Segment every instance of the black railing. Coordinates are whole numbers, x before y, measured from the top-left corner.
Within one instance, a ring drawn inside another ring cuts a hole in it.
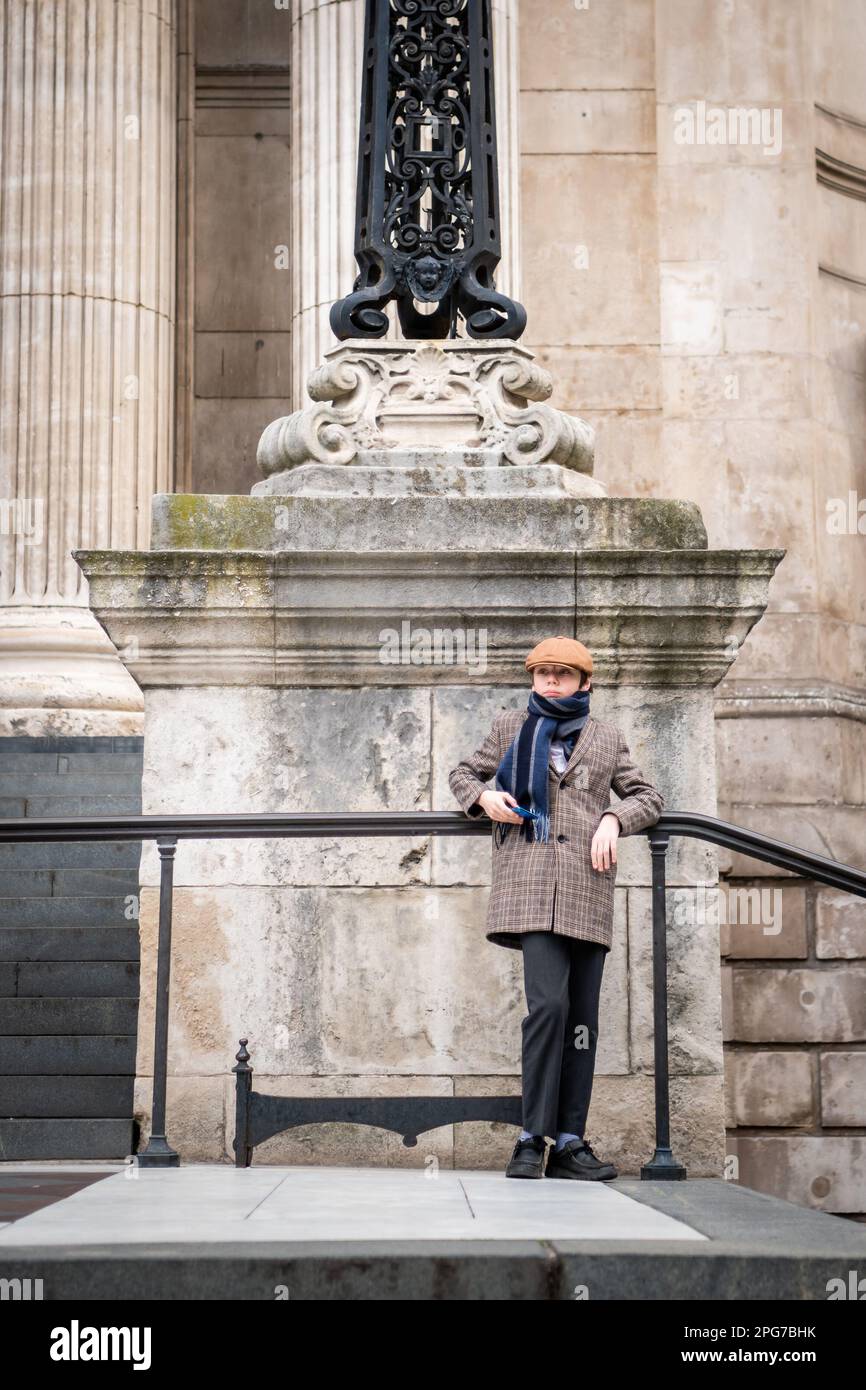
[[[151,1135],[137,1162],[142,1166],[177,1166],[180,1155],[169,1145],[165,1130],[172,915],[173,865],[178,839],[380,836],[490,835],[491,820],[467,817],[462,811],[424,812],[404,812],[24,818],[0,820],[0,843],[67,841],[155,840],[161,861],[154,1037],[154,1064]],[[656,1144],[652,1159],[641,1167],[641,1178],[658,1180],[685,1179],[687,1169],[673,1157],[670,1141],[667,981],[666,855],[671,836],[678,835],[705,840],[842,890],[866,897],[866,872],[699,812],[665,812],[645,833],[651,845],[652,879],[655,1102]],[[521,1124],[520,1096],[351,1098],[270,1096],[254,1093],[245,1038],[236,1058],[236,1132],[234,1144],[236,1166],[249,1166],[253,1148],[270,1136],[301,1124],[343,1121],[387,1128],[401,1134],[406,1145],[415,1145],[418,1135],[448,1123],[481,1120]]]

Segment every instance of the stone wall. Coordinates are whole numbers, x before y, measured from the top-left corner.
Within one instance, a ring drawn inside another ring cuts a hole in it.
[[[860,0],[721,4],[716,0],[617,0],[604,4],[525,0],[521,7],[521,182],[528,341],[559,383],[554,403],[589,418],[597,430],[596,474],[612,491],[690,498],[700,502],[711,545],[785,546],[767,611],[716,692],[720,816],[862,868],[866,806],[866,568],[863,446],[866,427],[866,106],[863,83],[866,13]],[[784,877],[755,861],[722,854],[718,862],[731,887],[781,887],[785,929],[773,937],[747,919],[727,938],[731,1175],[768,1192],[833,1211],[863,1212],[866,1026],[853,1001],[862,989],[866,905]],[[714,110],[756,110],[763,121],[757,141],[700,139],[701,102],[705,127]],[[785,1050],[778,1074],[760,1064],[782,1038]]]

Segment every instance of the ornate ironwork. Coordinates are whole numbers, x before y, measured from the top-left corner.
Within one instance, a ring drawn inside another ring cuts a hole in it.
[[[352,293],[332,305],[329,322],[337,338],[382,337],[389,328],[384,306],[395,298],[401,329],[407,338],[456,337],[458,316],[463,317],[468,335],[476,339],[519,338],[527,320],[523,306],[496,291],[493,273],[501,257],[490,0],[366,0],[364,51],[357,178],[355,256],[360,268]],[[438,306],[428,313],[418,308],[418,303]]]

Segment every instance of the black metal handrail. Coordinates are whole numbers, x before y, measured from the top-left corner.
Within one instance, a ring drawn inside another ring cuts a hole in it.
[[[111,816],[62,818],[12,818],[0,821],[0,843],[25,843],[57,841],[155,840],[161,860],[154,1036],[154,1066],[151,1132],[147,1147],[136,1159],[141,1166],[177,1166],[180,1156],[168,1143],[165,1126],[173,877],[174,857],[179,839],[457,835],[490,835],[493,823],[486,817],[467,817],[463,812],[415,811],[220,815]],[[642,832],[649,838],[652,863],[654,1042],[656,1144],[653,1158],[640,1169],[642,1179],[685,1179],[687,1169],[673,1158],[670,1141],[667,978],[666,855],[671,835],[699,838],[865,898],[866,871],[710,816],[691,812],[664,812],[653,826]],[[239,1113],[248,1124],[251,1074],[243,1044],[235,1067]],[[235,1138],[236,1162],[249,1162],[251,1147],[246,1133]],[[282,1098],[261,1097],[272,1106]]]

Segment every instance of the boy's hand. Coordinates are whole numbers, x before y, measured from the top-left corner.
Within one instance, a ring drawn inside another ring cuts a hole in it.
[[[506,792],[486,790],[478,799],[479,803],[488,816],[494,820],[521,824],[524,818],[509,810],[509,806],[515,806],[519,804],[511,794]]]
[[[605,870],[617,862],[616,844],[621,828],[619,820],[615,814],[608,812],[603,817],[594,835],[591,845],[591,861],[594,868],[598,870]]]

